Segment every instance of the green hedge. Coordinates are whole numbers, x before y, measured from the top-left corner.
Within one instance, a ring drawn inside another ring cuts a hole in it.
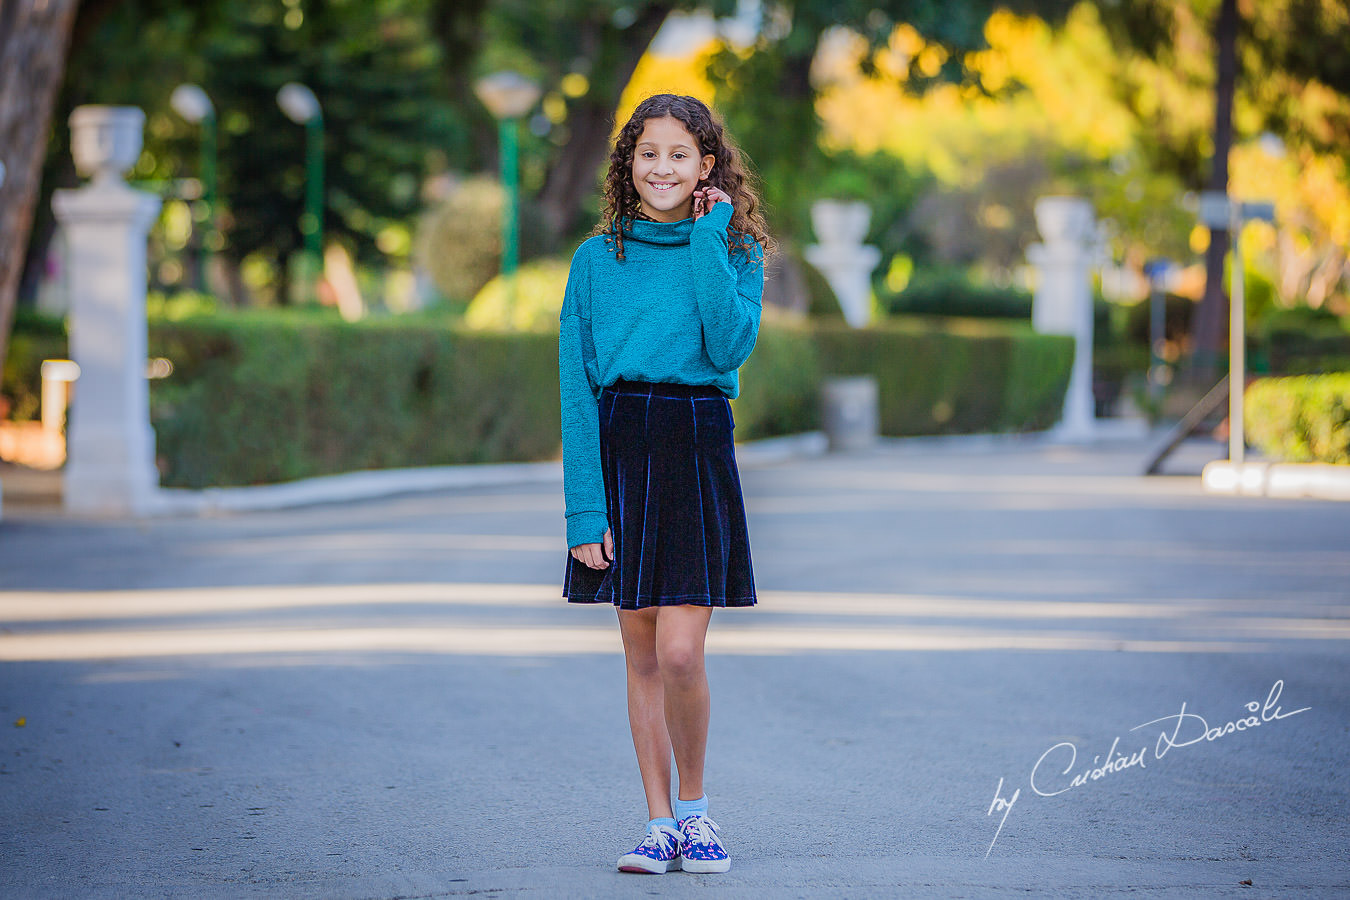
[[[1342,371],[1345,359],[1350,358],[1350,319],[1340,319],[1325,308],[1299,307],[1270,311],[1252,330],[1258,352],[1264,355],[1268,371],[1282,375],[1295,375]]]
[[[881,433],[895,436],[990,431],[1020,431],[1047,428],[1059,418],[1073,358],[1073,341],[1067,336],[1037,334],[1025,323],[951,320],[943,326],[899,318],[864,330],[822,324],[816,328],[816,341],[826,374],[874,374],[879,382]]]
[[[151,411],[163,484],[191,487],[264,483],[363,469],[444,464],[533,460],[557,456],[560,428],[556,335],[471,333],[392,321],[375,323],[297,322],[279,327],[265,315],[153,323],[150,332],[151,354],[168,357],[176,369],[173,377],[152,383]]]
[[[407,317],[346,323],[335,317],[268,312],[151,320],[149,353],[171,360],[172,376],[151,382],[151,412],[163,485],[197,487],[270,483],[361,469],[559,458],[557,333],[499,333],[455,328],[447,320]],[[741,394],[733,403],[739,441],[819,428],[818,385],[824,375],[874,373],[880,382],[882,431],[887,436],[1048,428],[1058,417],[1073,355],[1070,338],[1035,334],[1025,323],[953,320],[942,324],[904,318],[857,331],[839,322],[764,325],[754,353],[741,371]],[[37,389],[35,361],[65,353],[60,335],[15,335],[14,367],[34,370],[18,379],[25,397]]]
[[[1285,461],[1350,464],[1350,372],[1320,375],[1262,379],[1252,383],[1244,393],[1244,416],[1248,440],[1270,457]]]
[[[899,293],[883,293],[880,299],[883,308],[896,315],[917,315],[1020,319],[1031,319],[1033,300],[1029,292],[1014,287],[1000,287],[978,283],[962,272],[921,270],[916,272],[908,285]]]
[[[821,372],[819,355],[810,329],[781,326],[762,326],[754,350],[740,370],[740,396],[732,402],[736,440],[747,440],[812,430],[819,428],[819,411],[814,396]]]

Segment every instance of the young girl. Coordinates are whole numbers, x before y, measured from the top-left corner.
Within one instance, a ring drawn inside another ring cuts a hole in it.
[[[626,659],[628,714],[649,814],[647,833],[635,849],[619,859],[619,870],[633,872],[726,872],[731,862],[709,811],[702,778],[710,708],[703,647],[713,607],[751,607],[756,601],[744,507],[732,439],[734,424],[728,400],[739,395],[738,369],[754,348],[759,328],[767,231],[738,151],[701,100],[663,93],[641,102],[617,137],[605,183],[606,207],[601,225],[573,256],[561,317],[559,353],[568,556],[564,594],[570,603],[611,603],[616,607]],[[671,804],[671,751],[679,775],[677,799]]]

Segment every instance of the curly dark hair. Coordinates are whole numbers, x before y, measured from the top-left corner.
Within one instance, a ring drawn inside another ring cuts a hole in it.
[[[774,247],[760,208],[762,204],[752,174],[744,164],[741,151],[725,133],[723,127],[706,104],[694,97],[659,93],[642,101],[617,135],[605,181],[605,210],[593,233],[614,235],[618,259],[624,260],[623,231],[639,214],[639,196],[631,178],[635,147],[648,119],[670,116],[680,121],[697,142],[701,156],[711,154],[716,158],[706,183],[725,192],[731,197],[734,212],[728,230],[733,247],[748,255],[756,241],[766,256]]]

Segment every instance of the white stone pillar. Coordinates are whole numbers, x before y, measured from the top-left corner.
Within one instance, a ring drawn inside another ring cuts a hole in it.
[[[846,321],[853,327],[863,327],[868,324],[871,313],[871,274],[881,260],[879,248],[863,244],[872,212],[865,203],[818,200],[811,207],[812,224],[819,244],[807,246],[803,251],[805,259],[822,273],[838,299]]]
[[[1033,326],[1038,332],[1071,335],[1075,340],[1075,355],[1061,419],[1052,432],[1057,439],[1069,441],[1088,441],[1094,437],[1096,421],[1092,382],[1093,309],[1090,272],[1095,260],[1094,243],[1097,234],[1090,201],[1070,196],[1047,196],[1037,200],[1035,206],[1036,222],[1045,242],[1028,247],[1028,260],[1036,269],[1036,284],[1033,305]]]
[[[64,497],[66,509],[77,513],[115,516],[140,515],[149,511],[159,484],[154,462],[154,436],[150,425],[147,382],[146,259],[148,232],[160,211],[159,197],[129,188],[120,175],[136,163],[142,146],[143,111],[128,107],[83,106],[71,114],[72,152],[80,174],[93,175],[90,183],[81,189],[55,191],[52,209],[66,234],[69,266],[71,357],[80,367],[68,421]]]

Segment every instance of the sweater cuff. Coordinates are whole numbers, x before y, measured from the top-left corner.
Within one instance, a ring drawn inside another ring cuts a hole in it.
[[[566,527],[567,533],[567,543],[569,549],[585,543],[602,543],[605,533],[608,529],[608,520],[606,514],[598,511],[586,511],[577,513],[567,517]]]
[[[725,201],[720,201],[712,205],[711,210],[694,222],[694,228],[705,227],[715,227],[719,229],[726,229],[730,224],[734,211],[733,205]]]

